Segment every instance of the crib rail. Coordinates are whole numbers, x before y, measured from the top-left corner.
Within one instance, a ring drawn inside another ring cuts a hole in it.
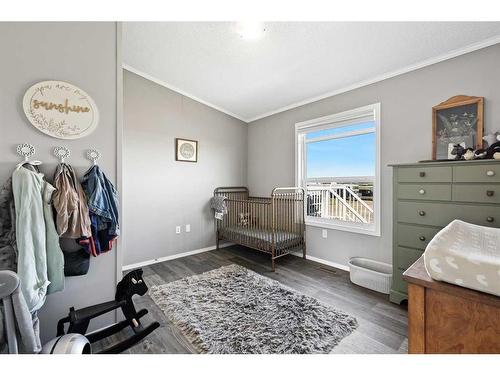
[[[302,250],[305,258],[305,244],[304,203],[305,193],[304,189],[295,187],[274,188],[270,197],[260,197],[250,196],[247,187],[220,187],[214,190],[214,195],[224,196],[227,208],[227,213],[222,220],[216,220],[216,228],[217,248],[220,238],[268,253],[272,255],[272,262],[274,270],[274,260],[293,251]]]
[[[273,190],[271,195],[272,199],[273,221],[273,232],[275,236],[274,242],[275,248],[275,258],[287,254],[292,251],[297,251],[303,248],[303,255],[305,259],[305,221],[304,200],[306,195],[304,189],[300,187],[278,187]]]

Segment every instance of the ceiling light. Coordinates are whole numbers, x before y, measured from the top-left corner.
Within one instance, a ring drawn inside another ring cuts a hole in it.
[[[250,40],[254,40],[258,39],[263,36],[264,32],[266,31],[264,23],[255,21],[244,21],[242,22],[238,22],[237,27],[237,31],[242,39]]]

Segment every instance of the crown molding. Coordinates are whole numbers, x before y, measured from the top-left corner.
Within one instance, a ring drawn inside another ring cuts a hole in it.
[[[500,43],[500,35],[449,52],[408,66],[394,71],[377,76],[373,78],[356,83],[337,90],[330,91],[321,95],[309,98],[262,114],[249,119],[246,121],[249,123],[295,108],[321,100],[333,96],[366,86],[391,78],[416,70],[456,57]]]
[[[362,81],[316,96],[270,111],[261,114],[251,118],[246,118],[190,94],[155,77],[131,66],[127,64],[123,64],[123,69],[138,75],[144,78],[169,89],[198,102],[244,122],[249,123],[292,109],[324,99],[379,82],[432,65],[478,50],[500,43],[500,35],[475,43],[469,45],[423,61],[383,74],[367,80]]]
[[[127,64],[122,64],[123,69],[135,74],[166,88],[193,100],[210,107],[218,111],[228,115],[246,123],[250,122],[246,119],[220,107],[199,98],[190,94],[155,77],[151,75],[133,67]]]

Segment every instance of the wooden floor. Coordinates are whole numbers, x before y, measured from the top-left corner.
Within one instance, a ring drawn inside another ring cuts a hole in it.
[[[296,290],[319,300],[353,316],[358,320],[359,326],[351,335],[345,338],[333,349],[332,353],[407,353],[407,312],[405,308],[390,303],[387,296],[355,285],[351,283],[347,272],[290,255],[277,260],[276,272],[271,272],[269,256],[240,246],[232,246],[212,251],[173,260],[144,267],[144,278],[149,286],[167,283],[188,276],[205,272],[232,263],[241,265],[280,282]],[[160,322],[161,326],[143,341],[131,349],[126,353],[195,353],[196,351],[176,328],[168,320],[163,313],[153,302],[148,295],[134,298],[137,308],[147,308],[150,314],[143,319],[145,324],[153,319]]]

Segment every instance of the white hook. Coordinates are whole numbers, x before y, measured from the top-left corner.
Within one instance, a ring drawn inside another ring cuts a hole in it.
[[[58,146],[54,148],[53,153],[60,161],[60,163],[64,163],[65,161],[65,159],[69,158],[71,154],[71,151],[67,148],[63,146]]]
[[[92,161],[94,165],[97,165],[97,161],[101,156],[100,152],[95,149],[89,149],[86,154],[88,159]]]
[[[22,143],[24,144],[19,144],[17,147],[17,153],[22,156],[24,157],[24,161],[27,162],[29,161],[30,157],[32,157],[35,153],[35,149],[33,145],[26,143]]]

